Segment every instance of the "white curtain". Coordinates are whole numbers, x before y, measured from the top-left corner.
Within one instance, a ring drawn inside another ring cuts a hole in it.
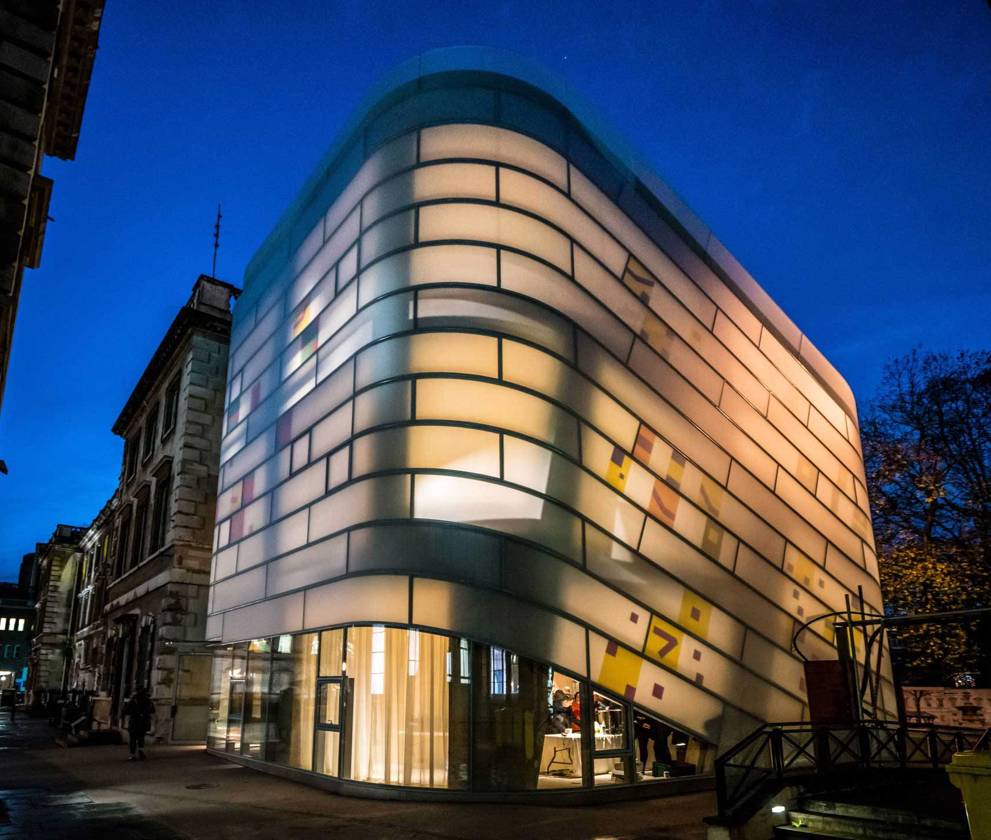
[[[352,748],[351,775],[356,780],[389,784],[443,787],[447,785],[449,721],[449,687],[447,675],[447,653],[451,642],[446,637],[400,629],[377,627],[356,627],[349,630],[347,674],[354,680],[351,744]]]
[[[318,635],[314,633],[292,637],[293,673],[292,690],[290,765],[305,770],[310,770],[312,765],[314,722],[314,713],[317,671]]]

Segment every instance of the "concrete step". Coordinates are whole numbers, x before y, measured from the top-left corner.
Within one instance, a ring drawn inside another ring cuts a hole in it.
[[[958,835],[962,838],[969,838],[966,826],[963,822],[923,813],[917,813],[907,809],[890,808],[881,806],[822,799],[803,799],[800,804],[801,810],[819,814],[857,819],[879,821],[895,826],[904,826],[944,833],[949,837]]]
[[[893,821],[875,814],[855,816],[809,810],[794,809],[789,812],[789,823],[791,827],[806,829],[813,836],[818,836],[859,840],[967,840],[968,834],[957,826],[950,827],[926,825],[909,819]],[[902,812],[901,817],[913,816]]]
[[[801,837],[801,840],[860,840],[860,838],[855,838],[851,835],[835,834],[823,834],[804,827],[796,827],[789,824],[774,827],[774,835],[775,840],[797,840]]]

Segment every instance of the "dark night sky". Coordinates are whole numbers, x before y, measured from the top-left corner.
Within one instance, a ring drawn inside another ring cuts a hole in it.
[[[218,199],[225,204],[219,275],[239,283],[246,262],[372,84],[402,60],[428,48],[470,43],[509,48],[544,65],[586,98],[689,204],[844,374],[864,407],[878,382],[884,360],[919,345],[938,350],[989,347],[986,327],[991,309],[991,12],[985,0],[713,2],[503,2],[469,3],[183,0],[168,3],[109,0],[76,161],[45,163],[55,187],[42,269],[26,272],[0,429],[0,453],[11,473],[0,477],[0,579],[14,575],[21,555],[49,536],[56,522],[87,525],[116,486],[122,445],[109,428],[198,273],[210,270],[212,219]]]

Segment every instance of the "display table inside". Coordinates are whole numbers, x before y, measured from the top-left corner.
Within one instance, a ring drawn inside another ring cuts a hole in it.
[[[582,773],[581,733],[574,732],[562,734],[545,734],[540,768],[542,773],[552,774],[580,778]],[[595,737],[595,751],[603,751],[622,748],[622,735],[597,735]],[[613,758],[595,758],[593,769],[595,774],[610,773],[613,765]]]

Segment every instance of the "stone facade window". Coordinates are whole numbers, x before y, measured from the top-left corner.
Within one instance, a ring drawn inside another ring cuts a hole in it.
[[[180,387],[180,377],[177,375],[170,383],[165,394],[164,409],[162,425],[162,438],[164,439],[168,434],[174,430],[177,421]]]
[[[148,513],[148,492],[145,488],[140,498],[136,501],[135,508],[131,555],[128,569],[135,568],[145,559],[146,536]]]
[[[156,477],[150,543],[150,552],[155,552],[165,544],[165,536],[168,528],[170,511],[171,465],[164,468]]]
[[[138,462],[139,442],[139,434],[135,434],[126,440],[125,447],[125,463],[126,467],[125,476],[126,480],[132,479],[136,472]]]
[[[159,403],[157,402],[150,408],[144,429],[143,453],[142,460],[147,462],[154,450],[157,437],[157,426],[159,407]]]

